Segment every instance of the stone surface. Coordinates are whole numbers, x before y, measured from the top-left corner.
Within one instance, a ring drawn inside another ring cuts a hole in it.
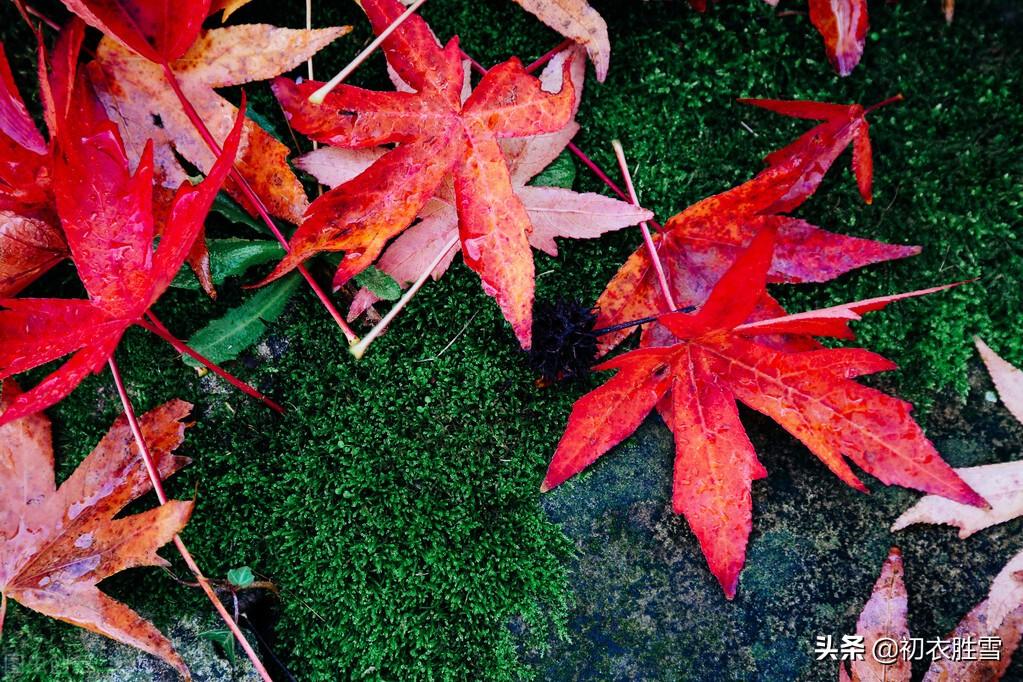
[[[233,664],[218,645],[199,636],[204,632],[223,629],[223,624],[218,620],[201,621],[196,618],[187,618],[172,626],[166,633],[190,669],[193,682],[258,682],[260,678],[244,654],[238,648]],[[107,670],[94,678],[92,682],[177,682],[181,679],[176,672],[157,658],[95,634],[83,632],[82,639],[87,649],[105,659]]]

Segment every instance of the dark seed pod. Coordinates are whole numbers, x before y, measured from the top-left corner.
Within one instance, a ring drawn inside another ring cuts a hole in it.
[[[597,315],[594,309],[574,300],[560,299],[552,303],[543,301],[536,302],[534,309],[532,335],[532,346],[529,352],[529,365],[547,383],[585,375],[589,370],[597,354],[597,336],[593,333]]]

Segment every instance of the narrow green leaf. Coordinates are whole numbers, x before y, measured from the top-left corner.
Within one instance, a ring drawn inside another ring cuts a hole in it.
[[[402,291],[400,285],[390,276],[386,273],[373,266],[370,266],[362,272],[355,276],[355,280],[358,285],[367,289],[380,299],[390,301],[397,300],[401,295]]]
[[[298,273],[293,273],[259,290],[249,299],[220,318],[211,322],[188,339],[188,345],[199,353],[217,364],[234,359],[243,351],[256,343],[266,331],[266,323],[274,321],[283,311],[286,303],[297,287],[300,280]],[[198,363],[188,357],[183,357],[185,363],[193,367],[199,367]]]
[[[246,225],[263,234],[269,234],[267,227],[261,222],[250,216],[248,212],[226,194],[225,192],[221,191],[215,197],[211,210],[219,214],[231,222]]]
[[[283,143],[284,139],[277,127],[273,122],[261,113],[248,106],[245,116],[254,122],[270,135],[279,141]]]
[[[571,155],[566,149],[560,153],[548,167],[535,176],[530,184],[536,186],[558,187],[572,189],[576,176],[576,167]]]
[[[251,568],[247,566],[244,566],[227,571],[227,578],[230,583],[236,587],[241,588],[247,588],[255,581],[255,577]]]
[[[233,634],[230,630],[225,629],[221,630],[212,630],[199,633],[198,636],[203,639],[213,642],[221,646],[232,664],[236,663],[236,653]]]
[[[248,240],[235,238],[209,239],[207,245],[209,251],[212,280],[216,286],[222,285],[227,278],[243,275],[250,267],[263,263],[283,258],[285,252],[279,244],[266,240]],[[171,284],[174,287],[196,290],[200,289],[199,283],[189,267],[185,264]]]

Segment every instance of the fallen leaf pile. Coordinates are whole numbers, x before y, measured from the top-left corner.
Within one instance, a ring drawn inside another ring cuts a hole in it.
[[[142,59],[119,42],[104,37],[87,69],[110,118],[117,122],[132,164],[137,164],[148,144],[153,144],[155,176],[162,187],[176,188],[189,179],[178,158],[177,154],[208,174],[217,160],[188,119],[173,92],[166,86],[161,65]],[[296,67],[338,37],[348,32],[350,27],[309,30],[287,29],[264,25],[241,25],[203,31],[183,55],[169,63],[183,90],[216,139],[225,140],[239,114],[237,108],[219,95],[214,89],[273,78]],[[286,161],[291,150],[251,120],[245,120],[236,165],[273,215],[299,224],[308,205],[304,189]],[[201,252],[196,259],[195,269],[205,290],[213,292],[207,256]],[[231,178],[224,188],[254,215],[253,209]]]
[[[424,20],[412,15],[382,43],[389,65],[414,92],[376,92],[342,84],[318,106],[307,99],[321,84],[277,79],[273,88],[295,129],[317,141],[346,148],[363,149],[391,143],[400,144],[371,163],[363,172],[315,200],[291,241],[291,250],[266,281],[279,277],[318,251],[346,251],[333,280],[338,288],[375,261],[390,239],[406,230],[447,177],[452,179],[463,256],[467,265],[479,274],[485,291],[495,298],[523,348],[529,348],[535,272],[528,238],[533,228],[522,200],[516,195],[507,161],[498,140],[558,132],[570,122],[576,100],[566,61],[560,92],[548,93],[514,58],[492,68],[462,103],[464,72],[457,37],[441,48]],[[366,0],[362,4],[377,34],[383,31],[403,10],[398,0]]]
[[[526,210],[532,227],[527,239],[531,246],[552,256],[557,256],[556,238],[596,238],[609,231],[617,230],[652,218],[653,214],[648,210],[597,193],[577,193],[568,188],[529,185],[531,180],[555,161],[580,128],[574,119],[554,133],[499,141],[507,163],[514,192]],[[419,220],[387,246],[375,266],[403,286],[415,281],[442,247],[458,234],[458,215],[453,184],[445,181],[419,212]],[[297,160],[296,165],[316,177],[321,183],[335,187],[355,178],[386,152],[382,149],[346,149],[338,147],[322,147]],[[552,58],[539,78],[546,90],[560,90],[566,61],[571,60],[570,72],[577,103],[582,94],[585,65],[583,61],[573,58],[573,50],[567,50]],[[354,320],[379,298],[371,291],[363,286],[354,298],[349,315]],[[447,256],[431,273],[435,280],[449,268],[458,248],[452,247]],[[467,73],[463,93],[467,94],[469,81]]]
[[[243,117],[239,118],[225,145],[224,153],[201,184],[183,183],[166,205],[154,211],[154,169],[152,144],[147,145],[134,173],[117,129],[110,121],[80,73],[64,114],[57,118],[52,183],[60,224],[89,299],[0,298],[0,379],[10,377],[73,353],[71,358],[30,390],[14,399],[0,417],[0,424],[37,412],[66,397],[88,374],[99,371],[109,359],[126,329],[137,322],[170,285],[203,228],[206,215],[230,168],[239,142]],[[159,235],[159,245],[154,251],[154,238]]]
[[[851,463],[882,482],[928,493],[894,523],[893,532],[918,523],[954,525],[962,538],[1023,515],[1023,461],[952,470],[913,418],[911,404],[856,381],[896,366],[866,348],[826,347],[817,339],[854,339],[849,324],[894,302],[948,289],[952,284],[790,314],[767,292],[768,284],[825,283],[855,269],[918,254],[920,246],[889,244],[824,229],[793,215],[820,187],[824,176],[847,148],[859,193],[867,206],[873,202],[873,153],[867,116],[902,95],[872,105],[753,98],[739,102],[815,124],[791,143],[765,157],[765,168],[744,183],[696,202],[647,233],[653,213],[632,202],[572,190],[572,152],[624,197],[574,144],[588,56],[603,83],[611,62],[607,23],[585,0],[515,0],[568,39],[527,68],[514,56],[486,70],[461,51],[457,35],[443,45],[423,19],[396,0],[359,0],[384,53],[394,90],[377,91],[342,83],[321,98],[323,84],[284,76],[351,28],[291,29],[259,24],[202,28],[215,13],[224,20],[249,0],[160,1],[63,0],[72,15],[49,52],[39,32],[39,96],[47,137],[36,126],[0,44],[0,425],[0,631],[8,600],[155,654],[188,677],[184,662],[151,623],[100,591],[97,583],[130,567],[166,565],[155,551],[176,537],[192,513],[192,502],[172,501],[148,512],[114,518],[153,485],[134,438],[148,442],[159,476],[171,476],[187,462],[176,455],[191,405],[174,400],[142,416],[140,436],[121,418],[66,482],[56,487],[49,420],[41,413],[109,362],[126,410],[131,404],[112,357],[128,327],[143,325],[198,361],[231,361],[260,338],[297,288],[299,265],[330,253],[335,291],[354,279],[359,287],[347,314],[353,320],[382,298],[406,303],[429,275],[439,279],[460,251],[524,349],[531,347],[536,276],[532,248],[556,257],[561,239],[596,239],[608,232],[642,224],[644,243],[622,265],[595,302],[561,301],[565,335],[586,342],[573,374],[586,374],[595,353],[607,356],[639,328],[639,345],[593,367],[616,374],[576,402],[541,486],[545,492],[583,471],[628,437],[656,410],[671,431],[675,446],[672,509],[684,515],[727,599],[735,597],[753,523],[753,481],[767,477],[740,418],[739,402],[769,417],[802,443],[848,486],[867,492]],[[1003,674],[1023,627],[1023,552],[994,579],[989,596],[965,617],[954,633],[1003,637],[1002,661],[934,661],[926,680],[994,680]],[[272,261],[278,262],[257,293],[192,335],[189,348],[171,337],[150,309],[170,286],[215,294],[217,285]],[[840,76],[848,75],[861,60],[868,24],[866,0],[808,0],[808,19],[823,36],[827,57]],[[252,118],[221,89],[268,80],[293,132],[325,145],[292,161],[330,189],[311,202],[289,160],[297,151]],[[867,644],[909,636],[901,554],[893,548],[856,628]],[[296,225],[288,246],[240,237],[205,239],[211,209],[241,226],[271,215]],[[15,297],[57,263],[70,257],[86,298]],[[1023,375],[977,339],[977,346],[1008,409],[1023,420]],[[842,680],[909,680],[911,665],[867,658],[839,668]],[[65,361],[25,393],[10,378],[59,360]],[[302,271],[350,338],[355,337],[307,271]],[[86,24],[105,34],[98,43],[85,41]],[[16,5],[35,30],[29,7]],[[953,0],[941,4],[951,22]],[[389,320],[366,335],[368,344]]]

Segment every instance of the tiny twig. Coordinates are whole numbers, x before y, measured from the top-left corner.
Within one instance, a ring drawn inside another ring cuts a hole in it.
[[[305,0],[306,24],[306,31],[312,31],[312,0]],[[311,54],[307,60],[307,76],[310,81],[314,80],[314,72],[313,57]]]
[[[326,96],[353,72],[410,16],[423,4],[426,0],[416,0],[386,28],[344,68],[336,75],[308,97],[308,101],[314,104],[321,104]]]
[[[444,355],[449,348],[462,336],[469,326],[479,314],[479,310],[477,310],[449,342],[435,355],[429,358],[425,358],[414,361],[416,363],[421,363],[434,362]]]
[[[361,359],[371,343],[383,332],[390,323],[415,295],[443,259],[459,242],[459,237],[456,233],[439,251],[429,265],[425,268],[417,279],[402,296],[370,331],[358,342],[350,345],[350,352],[357,359]]]
[[[288,590],[285,588],[276,586],[267,575],[259,573],[255,574],[264,579],[267,583],[274,584],[275,591],[293,596],[295,598],[308,610],[322,622],[327,623],[328,622],[323,616],[310,606],[308,602],[301,596],[295,592]]]
[[[261,635],[258,628],[253,624],[251,619],[244,613],[240,615],[249,624],[250,630],[259,642],[266,652],[273,660],[281,672],[285,674],[289,682],[298,682],[292,674],[286,666],[275,653],[270,645]]]
[[[213,590],[179,535],[175,535],[173,541],[184,561],[197,580],[200,586],[245,652],[257,672],[265,682],[274,682],[240,629]],[[108,362],[128,423],[154,490],[161,505],[167,504],[168,500],[161,478],[143,434],[114,357],[111,355]]]
[[[675,310],[657,314],[601,328],[593,330],[592,334],[595,336],[600,336],[633,327],[657,321],[663,316],[672,312],[687,314],[696,310],[696,306],[690,305]]]
[[[663,295],[668,305],[669,310],[675,310],[676,306],[661,262],[651,235],[647,221],[642,221],[640,225],[644,240],[652,261],[653,266],[657,274],[660,287]],[[640,207],[639,200],[632,181],[621,142],[613,139],[612,144],[628,190],[631,202],[635,207]]]
[[[897,94],[882,101],[869,106],[864,110],[864,115],[868,114],[878,109],[893,103],[903,101],[905,98],[902,93],[897,93]]]
[[[61,30],[61,26],[46,15],[32,6],[31,5],[16,2],[14,3],[19,9],[23,8],[26,13],[39,19],[52,29],[59,32]]]
[[[567,148],[574,154],[608,187],[623,200],[629,201],[630,197],[587,155],[572,142],[568,142]]]
[[[158,336],[180,353],[187,355],[201,364],[209,370],[246,394],[262,402],[275,411],[283,414],[284,408],[274,401],[258,391],[253,387],[229,373],[174,336],[159,320],[152,312],[148,310],[146,314],[149,320],[140,320],[138,325]]]

